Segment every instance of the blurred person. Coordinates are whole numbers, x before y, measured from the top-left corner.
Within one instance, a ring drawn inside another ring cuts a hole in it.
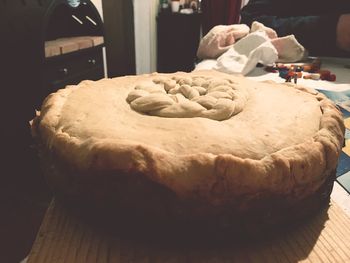
[[[350,57],[350,0],[337,0],[333,1],[319,0],[308,0],[304,1],[298,0],[291,1],[279,0],[250,0],[246,6],[241,11],[241,22],[250,26],[255,20],[275,30],[280,38],[281,37],[293,34],[300,43],[309,51],[311,55],[336,56],[343,56]]]

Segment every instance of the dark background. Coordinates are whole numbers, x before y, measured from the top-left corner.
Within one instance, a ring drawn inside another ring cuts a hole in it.
[[[39,52],[37,48],[42,40],[38,24],[43,23],[43,15],[48,7],[54,0],[0,0],[0,50],[1,124],[0,146],[1,152],[0,193],[0,262],[18,262],[28,255],[46,209],[52,197],[39,166],[38,160],[31,136],[29,122],[35,115],[35,109],[38,109],[41,102],[38,98],[38,90],[42,85],[38,76],[38,68],[40,68]],[[135,64],[132,1],[126,0],[103,0],[105,27],[105,40],[107,51],[108,75],[112,77],[135,73]]]

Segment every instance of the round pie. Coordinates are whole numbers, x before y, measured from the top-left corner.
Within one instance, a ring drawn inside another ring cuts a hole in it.
[[[41,158],[49,183],[59,198],[105,212],[117,214],[119,218],[142,218],[143,222],[167,223],[172,222],[228,228],[243,228],[248,225],[274,224],[298,219],[313,212],[329,201],[338,159],[344,140],[344,127],[341,113],[331,101],[317,91],[297,86],[267,82],[255,82],[240,76],[233,76],[211,71],[199,71],[191,73],[156,74],[122,77],[97,81],[83,81],[79,85],[66,87],[47,97],[32,124],[32,132],[38,143]]]

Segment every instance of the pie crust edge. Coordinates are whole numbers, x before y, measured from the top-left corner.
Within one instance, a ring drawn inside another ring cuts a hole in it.
[[[345,130],[341,113],[333,103],[322,94],[314,90],[297,86],[290,87],[312,94],[319,101],[322,114],[319,131],[311,138],[302,143],[289,147],[268,155],[259,160],[245,159],[228,154],[221,154],[217,155],[205,153],[178,155],[153,147],[136,143],[116,143],[111,140],[90,141],[91,145],[82,145],[79,140],[60,130],[56,130],[60,115],[60,110],[70,92],[79,86],[71,86],[48,96],[44,102],[41,111],[32,122],[32,133],[46,153],[53,157],[49,158],[76,173],[80,180],[84,180],[85,174],[96,175],[106,172],[111,173],[136,174],[164,187],[174,193],[179,200],[199,200],[212,206],[219,206],[225,204],[238,197],[250,198],[260,193],[264,193],[287,196],[289,200],[301,200],[315,192],[322,186],[330,175],[335,172],[344,139]]]

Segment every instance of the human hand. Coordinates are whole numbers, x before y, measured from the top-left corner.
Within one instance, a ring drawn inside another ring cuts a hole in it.
[[[350,14],[344,14],[340,16],[337,24],[336,33],[336,43],[337,47],[341,49],[346,51],[350,51]]]

